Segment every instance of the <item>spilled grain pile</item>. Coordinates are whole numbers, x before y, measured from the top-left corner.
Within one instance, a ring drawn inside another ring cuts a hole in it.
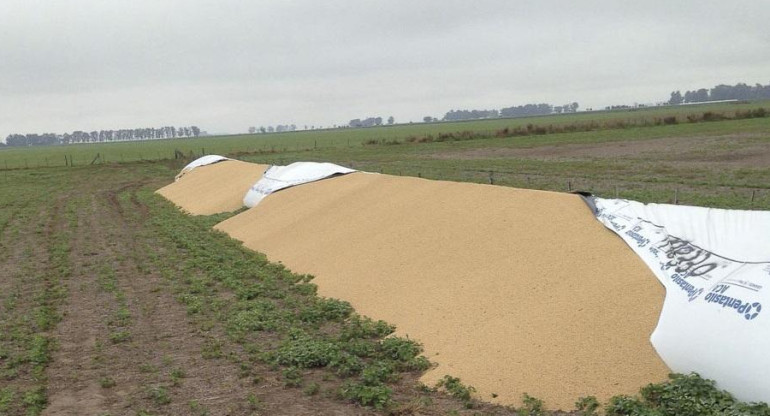
[[[251,186],[260,179],[268,166],[233,160],[227,160],[216,163],[198,167],[186,173],[176,181],[156,191],[187,212],[194,215],[208,215],[237,210],[243,206],[243,197]]]
[[[423,343],[427,357],[439,365],[422,378],[429,386],[448,373],[476,387],[481,399],[518,405],[524,392],[545,400],[548,407],[570,409],[580,396],[596,395],[601,401],[619,393],[633,393],[649,382],[664,380],[669,370],[654,351],[648,339],[657,322],[664,295],[663,289],[642,261],[616,236],[604,228],[577,195],[359,173],[294,187],[272,194],[255,207],[215,226],[296,272],[313,274],[321,295],[347,300],[362,314],[396,324],[400,333]]]

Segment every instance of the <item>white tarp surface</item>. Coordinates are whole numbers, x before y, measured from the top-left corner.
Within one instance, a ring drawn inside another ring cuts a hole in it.
[[[767,378],[770,373],[770,212],[729,210],[657,204],[644,204],[629,200],[592,198],[588,199],[595,206],[597,219],[621,237],[647,264],[666,289],[666,296],[658,325],[651,337],[651,342],[661,357],[672,370],[679,373],[697,372],[703,377],[715,380],[720,388],[726,389],[741,400],[770,402],[770,383]]]
[[[189,172],[198,167],[207,165],[215,163],[226,160],[230,160],[226,157],[215,155],[205,155],[193,161],[184,167],[180,172],[175,178],[175,180],[179,180],[183,175]]]
[[[285,188],[315,181],[330,177],[335,175],[344,174],[355,172],[355,170],[330,163],[306,162],[296,162],[286,166],[272,166],[266,170],[262,178],[251,187],[244,198],[244,205],[251,208],[257,205],[263,198],[272,193]]]

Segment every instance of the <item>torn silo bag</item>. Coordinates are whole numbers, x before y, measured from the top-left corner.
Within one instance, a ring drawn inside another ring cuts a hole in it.
[[[619,199],[589,198],[598,220],[624,240],[650,268],[666,289],[666,297],[657,327],[651,337],[652,344],[665,362],[673,371],[681,373],[697,372],[704,377],[715,380],[719,387],[729,391],[740,400],[770,402],[770,383],[766,380],[770,370],[770,251],[770,212],[733,210],[657,204],[647,204]]]
[[[244,205],[250,208],[256,206],[263,198],[272,193],[285,188],[302,184],[316,181],[333,176],[355,172],[355,170],[330,163],[306,162],[296,162],[286,166],[272,166],[265,171],[263,177],[252,186],[245,196],[243,201]]]

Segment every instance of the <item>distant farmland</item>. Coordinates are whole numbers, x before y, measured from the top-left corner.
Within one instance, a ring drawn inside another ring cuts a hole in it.
[[[172,160],[181,153],[186,157],[173,162],[178,167],[202,153],[227,155],[245,160],[268,164],[286,164],[296,161],[328,161],[368,171],[459,181],[468,181],[535,189],[566,191],[582,190],[609,197],[619,196],[645,201],[750,209],[770,208],[770,113],[770,102],[729,103],[593,112],[524,118],[409,124],[368,128],[316,130],[285,133],[204,137],[200,138],[3,149],[0,153],[0,168],[9,170],[42,167],[62,167],[71,162],[77,167],[91,164],[131,162],[146,160]]]
[[[770,109],[770,101],[758,102],[725,103],[642,108],[629,110],[597,111],[545,116],[476,120],[449,122],[400,124],[367,128],[345,128],[261,134],[252,134],[126,142],[83,144],[0,149],[0,169],[9,169],[65,165],[65,157],[71,157],[75,165],[89,164],[93,161],[121,162],[145,160],[156,160],[174,158],[175,150],[187,154],[191,153],[228,154],[257,152],[279,154],[308,150],[327,149],[343,149],[371,141],[388,142],[400,142],[412,137],[437,136],[441,134],[468,132],[493,136],[500,130],[522,128],[531,125],[546,128],[595,123],[598,130],[606,128],[630,130],[618,135],[616,140],[639,139],[658,136],[665,133],[655,130],[640,132],[636,131],[638,127],[648,127],[672,117],[679,123],[688,123],[687,116],[701,116],[705,111],[731,117],[737,112],[761,108]],[[723,125],[717,126],[681,126],[673,133],[679,135],[698,134],[747,129],[754,130],[754,125]],[[570,137],[559,137],[552,140],[569,141]],[[595,140],[614,140],[604,137]]]

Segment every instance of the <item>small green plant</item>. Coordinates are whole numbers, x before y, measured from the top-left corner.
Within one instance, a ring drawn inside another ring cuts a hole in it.
[[[201,353],[203,358],[207,359],[211,359],[220,358],[223,356],[222,349],[222,341],[215,339],[208,339],[202,347]]]
[[[252,410],[257,410],[261,406],[261,402],[257,396],[253,393],[250,393],[247,397],[247,402],[249,406]]]
[[[359,383],[349,382],[341,388],[341,395],[345,398],[361,404],[365,406],[372,406],[379,410],[387,408],[392,402],[391,395],[393,390],[383,385],[374,385],[372,386]]]
[[[464,385],[459,378],[452,377],[446,374],[437,384],[437,387],[442,387],[453,397],[463,402],[464,406],[467,408],[473,408],[473,401],[472,394],[476,391],[474,387]]]
[[[536,398],[524,393],[522,399],[523,405],[521,409],[519,409],[522,415],[533,416],[542,415],[544,412],[544,404],[542,400]]]
[[[301,371],[296,367],[289,367],[282,371],[285,386],[290,387],[300,387],[303,381],[303,377]]]
[[[158,370],[156,366],[150,363],[144,363],[139,366],[139,368],[140,372],[145,373],[153,373],[157,371]]]
[[[27,408],[27,414],[37,415],[40,414],[45,407],[47,403],[47,398],[45,392],[45,388],[41,386],[32,389],[24,393],[23,398],[23,402]]]
[[[120,331],[114,332],[109,336],[111,342],[114,344],[122,343],[127,341],[131,338],[131,334],[130,331],[124,330]]]
[[[606,415],[611,416],[625,416],[627,415],[632,416],[655,415],[660,413],[654,413],[647,407],[644,404],[641,400],[627,395],[619,395],[611,398],[607,405],[605,407]]]
[[[169,376],[171,380],[173,386],[179,386],[181,383],[181,379],[185,378],[186,374],[184,370],[180,368],[174,368],[169,374]]]
[[[205,407],[201,405],[198,401],[194,400],[193,400],[188,403],[191,412],[199,416],[208,416],[210,415],[210,411]]]
[[[575,406],[581,415],[587,416],[591,416],[596,415],[599,408],[600,404],[595,396],[587,396],[585,397],[581,397],[576,401]]]
[[[316,382],[313,382],[309,384],[303,389],[304,394],[308,395],[309,396],[313,396],[317,394],[320,390],[320,384]]]
[[[106,376],[105,377],[101,377],[99,380],[100,386],[105,389],[111,388],[115,386],[116,385],[116,381],[110,377]]]
[[[149,389],[148,394],[149,398],[157,405],[168,405],[171,401],[168,391],[165,387],[161,386],[157,386]]]
[[[7,387],[0,390],[0,414],[3,414],[8,411],[9,408],[14,399],[15,395],[15,391],[9,387]]]

